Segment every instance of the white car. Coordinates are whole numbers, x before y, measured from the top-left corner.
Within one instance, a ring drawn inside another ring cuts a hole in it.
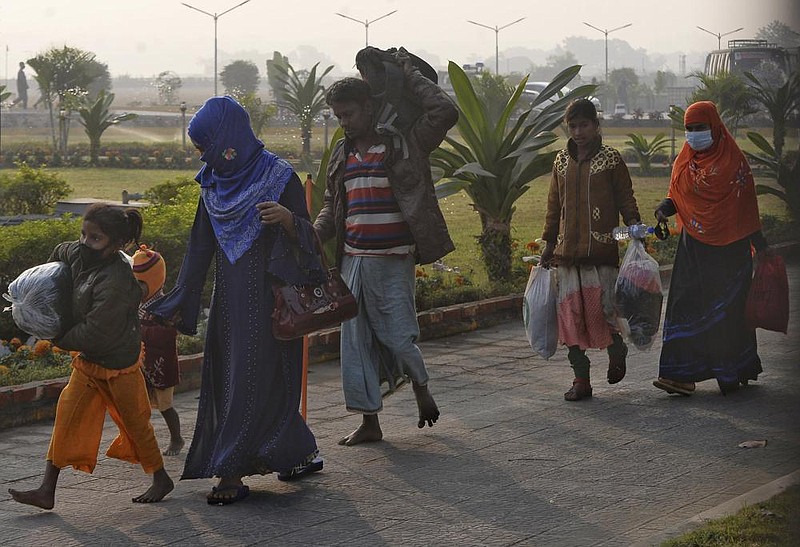
[[[527,82],[523,91],[522,98],[528,101],[528,103],[532,102],[551,82]],[[538,111],[545,108],[558,100],[559,94],[557,93],[538,105],[535,110]],[[602,111],[601,103],[599,99],[593,96],[589,96],[588,98],[594,105],[598,112]],[[565,86],[560,91],[561,97],[571,91],[571,88]]]
[[[627,109],[625,104],[623,103],[616,103],[614,109],[614,116],[623,116],[627,115]]]

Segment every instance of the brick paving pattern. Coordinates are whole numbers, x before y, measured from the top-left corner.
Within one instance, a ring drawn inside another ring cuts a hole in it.
[[[273,474],[246,479],[252,491],[248,500],[222,508],[204,503],[212,480],[182,481],[161,504],[133,505],[129,499],[145,490],[149,481],[139,467],[102,457],[93,475],[63,470],[53,512],[15,504],[6,492],[7,488],[33,488],[41,481],[51,422],[0,431],[0,542],[5,545],[346,545],[350,546],[427,545],[646,545],[698,514],[800,469],[800,312],[796,295],[800,284],[800,264],[794,259],[788,267],[793,292],[789,335],[758,331],[759,347],[765,370],[759,381],[724,398],[713,381],[700,383],[693,397],[669,396],[650,385],[656,375],[660,342],[644,353],[630,349],[627,377],[614,387],[605,383],[606,353],[592,350],[594,398],[574,403],[562,400],[572,378],[563,347],[548,361],[533,356],[520,321],[421,343],[432,376],[431,389],[443,413],[435,428],[416,429],[416,408],[410,387],[390,396],[381,415],[385,442],[351,447],[337,446],[337,440],[356,426],[360,419],[344,411],[336,361],[313,365],[309,377],[309,420],[325,460],[325,471],[297,482],[283,484]],[[198,391],[175,396],[186,437],[191,436]],[[166,458],[168,471],[176,479],[182,468],[182,456]],[[155,412],[152,418],[161,443],[169,439],[162,418]],[[767,438],[766,448],[741,449],[739,442]],[[103,447],[114,437],[114,424],[107,421]]]

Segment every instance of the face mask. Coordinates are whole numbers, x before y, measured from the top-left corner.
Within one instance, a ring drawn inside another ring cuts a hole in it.
[[[91,266],[97,263],[103,259],[103,254],[105,249],[99,249],[101,250],[94,249],[85,244],[81,243],[80,246],[80,254],[82,261],[85,266]]]
[[[686,132],[686,139],[689,146],[696,151],[702,151],[707,149],[712,146],[713,140],[710,129],[703,131],[698,131]]]

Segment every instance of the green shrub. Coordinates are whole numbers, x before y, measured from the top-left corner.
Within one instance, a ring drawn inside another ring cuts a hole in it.
[[[180,142],[158,142],[154,143],[142,142],[110,142],[106,144],[101,144],[98,150],[98,160],[97,167],[107,167],[141,169],[200,169],[202,164],[194,147],[185,149]],[[24,142],[15,143],[3,143],[3,149],[0,155],[0,167],[13,167],[18,163],[24,162],[32,167],[92,167],[89,143],[79,143],[70,145],[66,157],[61,157],[49,148],[38,143]],[[270,151],[286,159],[293,159],[298,157],[296,142],[290,141],[285,143],[278,143],[269,147]]]
[[[191,355],[203,352],[204,350],[204,338],[199,336],[190,336],[182,334],[179,334],[177,338],[177,347],[179,355]]]
[[[112,143],[98,147],[98,166],[103,167],[144,168],[174,169],[199,168],[201,164],[194,149],[186,151],[179,142],[152,143],[140,142]],[[70,145],[66,157],[62,157],[37,143],[5,143],[3,147],[2,167],[10,167],[19,162],[24,162],[34,167],[41,167],[45,165],[52,167],[83,167],[92,166],[89,142]]]
[[[7,291],[8,284],[26,269],[45,262],[56,245],[61,242],[78,239],[80,232],[80,219],[67,217],[62,219],[52,220],[29,221],[19,225],[0,228],[0,294]],[[14,324],[10,313],[0,313],[0,338],[8,339],[21,334]]]
[[[52,213],[57,202],[70,194],[72,190],[65,180],[57,174],[30,167],[24,163],[19,163],[17,167],[17,171],[13,176],[0,175],[0,214],[9,215],[42,214],[48,214]]]
[[[158,251],[163,256],[167,266],[167,281],[166,286],[168,290],[172,287],[179,271],[185,252],[199,199],[199,185],[191,184],[178,189],[175,195],[168,204],[155,205],[142,210],[144,224],[141,242]]]
[[[762,231],[765,237],[770,244],[778,243],[800,239],[800,221],[787,220],[773,215],[766,214],[761,216]]]
[[[463,274],[456,269],[449,268],[438,263],[432,265],[418,266],[416,270],[416,287],[415,292],[416,306],[418,311],[447,306],[465,302],[474,301],[483,298],[483,292],[480,287],[475,286],[469,276]]]
[[[144,196],[147,201],[154,205],[176,205],[179,201],[180,189],[197,185],[196,181],[192,178],[187,176],[180,176],[152,187],[145,192]]]

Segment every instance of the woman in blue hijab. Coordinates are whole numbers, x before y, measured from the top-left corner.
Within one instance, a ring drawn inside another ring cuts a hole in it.
[[[300,180],[289,163],[268,152],[253,133],[247,112],[231,97],[215,97],[208,100],[190,121],[188,133],[205,164],[195,178],[201,187],[201,195],[183,263],[174,290],[147,307],[152,315],[171,321],[182,333],[196,334],[204,281],[213,258],[215,267],[214,287],[206,334],[201,390],[195,431],[181,479],[220,477],[208,498],[209,504],[230,504],[247,496],[249,492],[241,477],[277,471],[283,481],[322,469],[315,438],[299,413],[302,365],[302,340],[279,341],[272,337],[270,316],[274,306],[272,285],[320,283],[324,278]]]

